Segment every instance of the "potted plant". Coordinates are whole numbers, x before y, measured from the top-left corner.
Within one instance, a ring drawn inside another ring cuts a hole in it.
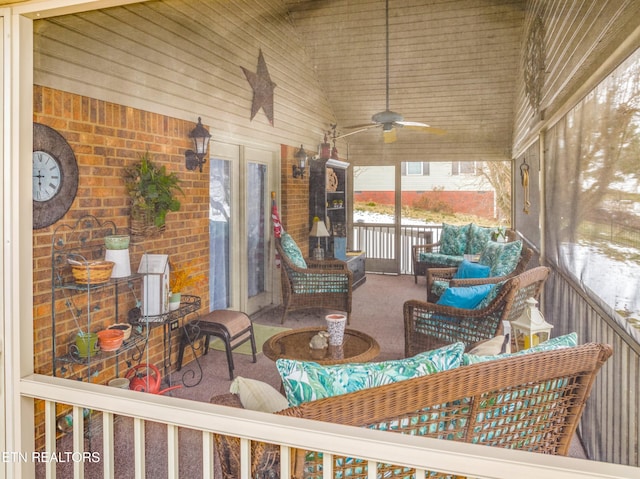
[[[169,300],[170,310],[174,310],[178,308],[181,300],[181,293],[187,288],[191,286],[197,285],[205,279],[204,274],[195,274],[195,268],[192,261],[181,267],[176,267],[170,260],[170,277],[169,284],[171,295]]]
[[[151,160],[147,151],[141,158],[139,162],[125,169],[125,183],[131,202],[131,232],[133,236],[152,236],[159,233],[164,229],[167,212],[172,211],[178,211],[181,205],[175,196],[178,192],[183,194],[178,176],[174,172],[168,173],[165,166],[158,167]]]

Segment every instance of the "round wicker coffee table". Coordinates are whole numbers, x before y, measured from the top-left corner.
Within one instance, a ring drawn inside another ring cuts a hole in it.
[[[282,358],[316,362],[322,364],[335,364],[351,362],[368,362],[374,360],[378,355],[380,351],[379,345],[375,339],[365,333],[351,329],[346,329],[343,344],[339,346],[330,346],[324,349],[311,349],[309,345],[311,338],[319,332],[327,329],[320,327],[310,327],[281,332],[273,336],[264,343],[263,350],[264,355],[274,361]]]

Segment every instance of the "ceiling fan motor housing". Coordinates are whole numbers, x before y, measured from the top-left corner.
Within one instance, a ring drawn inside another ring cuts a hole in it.
[[[372,116],[372,121],[376,123],[380,123],[385,125],[385,130],[387,124],[391,125],[395,122],[401,122],[404,120],[402,115],[395,112],[389,110],[385,110],[385,111],[377,113]]]

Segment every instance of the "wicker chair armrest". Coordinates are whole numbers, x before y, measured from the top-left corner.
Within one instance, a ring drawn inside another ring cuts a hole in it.
[[[449,285],[451,287],[461,287],[478,285],[491,284],[495,284],[505,280],[511,276],[501,276],[499,277],[477,278],[469,278],[461,279],[451,278]]]
[[[473,310],[475,309],[464,309],[418,300],[409,300],[404,303],[404,309],[405,315],[410,314],[415,317],[419,315],[421,319],[425,320],[438,326],[444,321],[460,318],[481,318],[486,316],[488,311],[492,310],[493,303],[483,309]]]
[[[412,245],[412,256],[415,261],[419,261],[419,254],[423,252],[433,252],[438,250],[440,245],[440,241],[436,243]]]
[[[454,268],[429,268],[427,272],[427,284],[431,285],[434,281],[439,280],[449,281],[453,278],[456,273],[458,268],[452,267]]]

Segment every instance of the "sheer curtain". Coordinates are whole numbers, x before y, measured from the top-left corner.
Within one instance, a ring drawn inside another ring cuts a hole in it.
[[[548,131],[545,137],[545,166],[546,184],[545,239],[547,260],[571,278],[630,334],[638,340],[640,329],[640,55],[638,50]]]

